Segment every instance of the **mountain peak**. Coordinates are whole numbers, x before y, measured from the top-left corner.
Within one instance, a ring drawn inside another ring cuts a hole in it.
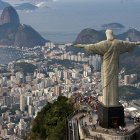
[[[7,23],[18,26],[20,25],[20,22],[19,17],[16,11],[12,6],[9,6],[5,8],[2,13],[0,19],[0,25],[6,24]]]
[[[32,47],[40,45],[45,45],[46,41],[41,35],[30,26],[26,25],[21,25],[20,22],[19,17],[16,11],[12,6],[7,6],[3,11],[0,20],[0,45],[6,45],[22,47]]]
[[[99,31],[93,30],[95,29],[87,28],[83,30],[82,30],[77,37],[75,41],[75,44],[88,44],[92,43],[90,44],[98,42],[104,39],[105,39],[105,34]]]
[[[119,35],[118,34],[118,38],[123,40],[128,39],[131,41],[139,41],[140,39],[140,32],[137,30],[133,28],[131,29],[130,29],[127,31]]]

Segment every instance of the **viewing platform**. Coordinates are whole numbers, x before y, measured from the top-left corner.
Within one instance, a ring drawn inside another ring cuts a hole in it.
[[[80,119],[79,120],[80,130],[81,128],[80,132],[84,138],[86,140],[139,140],[140,138],[140,124],[139,122],[135,122],[133,119],[125,118],[125,127],[113,128],[109,129],[103,128],[99,125],[98,119],[98,115],[95,113],[91,113],[93,114],[85,114],[85,116]]]

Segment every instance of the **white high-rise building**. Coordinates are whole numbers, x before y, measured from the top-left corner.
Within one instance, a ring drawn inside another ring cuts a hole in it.
[[[72,71],[72,78],[77,79],[79,78],[79,71],[73,70]]]
[[[27,105],[32,105],[32,96],[27,96]]]
[[[21,111],[25,111],[26,103],[26,99],[24,95],[20,95],[20,109]]]
[[[95,55],[93,56],[89,56],[89,64],[93,66],[95,71],[99,71],[101,68],[101,59],[99,55]]]
[[[28,107],[28,111],[29,115],[32,115],[30,116],[34,115],[35,111],[34,107],[30,105]]]
[[[58,96],[62,95],[61,94],[61,86],[57,85],[54,87],[54,94]]]
[[[129,75],[125,75],[124,78],[124,85],[130,84],[129,83],[130,79],[129,81],[130,78]]]
[[[69,74],[68,70],[64,70],[63,73],[64,80],[67,79],[69,79]]]
[[[48,42],[45,44],[45,48],[46,47],[51,49],[55,47],[55,46],[52,42]]]

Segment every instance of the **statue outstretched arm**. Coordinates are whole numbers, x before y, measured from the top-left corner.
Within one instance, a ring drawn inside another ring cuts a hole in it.
[[[79,48],[83,48],[87,45],[81,44],[77,44],[73,46],[75,46],[75,47]]]
[[[101,42],[94,44],[79,44],[75,45],[75,47],[82,48],[84,48],[87,52],[95,54],[102,55],[104,52],[104,41],[101,41]]]
[[[140,46],[140,42],[136,42],[135,44],[139,46]]]
[[[120,53],[123,53],[133,51],[133,50],[136,46],[140,46],[140,42],[132,42],[126,41],[122,41],[120,45],[121,46],[120,49]]]
[[[131,47],[139,46],[140,44],[140,42],[135,42],[123,41],[123,44],[127,46],[133,46]]]

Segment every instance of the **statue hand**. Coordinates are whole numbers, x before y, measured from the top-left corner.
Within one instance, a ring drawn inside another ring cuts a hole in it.
[[[140,45],[140,44],[139,40],[137,43],[136,41],[136,45]]]
[[[77,44],[73,46],[76,46],[74,47],[80,48],[84,48],[84,45],[80,44]]]

